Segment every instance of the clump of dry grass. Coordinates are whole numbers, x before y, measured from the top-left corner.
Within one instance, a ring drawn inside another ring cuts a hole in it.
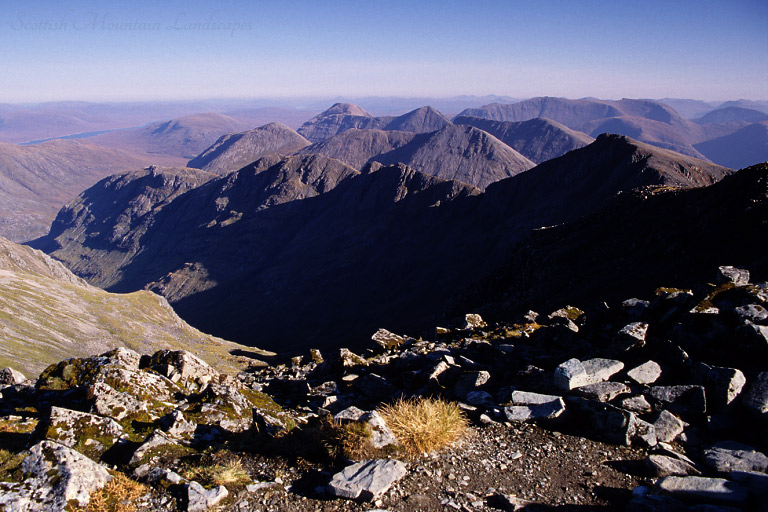
[[[215,486],[221,485],[230,486],[238,486],[251,481],[250,477],[239,458],[233,458],[224,462],[219,462],[212,465],[192,467],[187,470],[184,474],[186,478],[197,481],[204,485]]]
[[[392,404],[382,406],[378,409],[390,429],[400,442],[405,453],[412,456],[428,453],[448,446],[463,436],[468,428],[468,421],[456,403],[432,398],[413,398],[409,399],[401,399]]]
[[[111,480],[102,488],[91,493],[88,504],[82,508],[75,508],[79,512],[137,512],[136,500],[149,492],[149,488],[145,485],[135,481],[129,478],[122,473],[116,472]]]

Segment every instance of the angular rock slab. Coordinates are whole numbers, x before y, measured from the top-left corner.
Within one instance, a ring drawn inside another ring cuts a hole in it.
[[[612,376],[620,371],[624,368],[624,363],[620,361],[616,360],[600,358],[594,358],[581,362],[589,378],[590,383],[597,383],[606,381]]]
[[[577,395],[605,402],[611,401],[612,400],[619,395],[630,393],[630,388],[623,383],[611,382],[598,382],[576,388],[573,390]]]
[[[655,386],[650,388],[648,395],[665,409],[680,414],[702,414],[706,412],[706,399],[704,387],[696,385],[679,385],[677,386]]]
[[[653,424],[656,432],[657,440],[661,442],[673,442],[684,430],[685,426],[684,422],[668,411],[662,411],[656,420]]]
[[[381,328],[372,336],[372,340],[383,348],[388,349],[394,348],[402,344],[406,340],[401,336],[396,334],[389,331],[385,329]]]
[[[768,472],[768,456],[747,445],[733,441],[728,441],[715,444],[712,448],[704,450],[703,454],[705,463],[714,470],[721,473],[728,473],[734,471],[745,471]]]
[[[397,460],[387,459],[360,461],[348,467],[334,475],[328,486],[328,490],[331,495],[338,497],[359,500],[370,501],[382,495],[396,482],[406,474],[406,465]]]
[[[568,397],[567,402],[569,410],[577,414],[582,424],[597,436],[605,440],[616,444],[629,445],[637,433],[638,423],[636,416],[632,413],[602,402],[578,397]]]
[[[678,476],[670,476],[660,479],[656,484],[656,488],[663,492],[681,500],[697,502],[717,503],[729,505],[742,505],[747,500],[748,494],[745,488],[738,484],[724,479],[693,476],[682,477]]]
[[[655,477],[676,476],[682,476],[699,475],[700,473],[694,466],[687,462],[671,456],[659,454],[652,454],[647,457],[645,464],[651,475]]]
[[[0,482],[0,509],[10,511],[31,511],[35,510],[55,512],[65,512],[70,502],[75,502],[82,507],[88,504],[91,493],[105,486],[112,478],[105,468],[72,449],[63,445],[49,441],[41,441],[30,449],[31,454],[23,460],[21,467],[25,477],[23,484]]]
[[[511,394],[511,400],[513,405],[504,407],[504,413],[508,421],[524,421],[542,419],[549,419],[559,417],[565,410],[565,404],[562,398],[558,396],[520,391],[515,390]]]
[[[24,382],[26,378],[22,373],[9,367],[7,367],[0,370],[0,385],[11,385],[20,384]]]
[[[659,364],[654,361],[650,360],[628,371],[627,376],[635,382],[639,384],[651,384],[657,380],[661,376],[662,370]]]
[[[554,375],[554,383],[557,388],[566,391],[589,384],[591,383],[588,374],[581,361],[575,358],[573,358],[559,365],[555,370]]]

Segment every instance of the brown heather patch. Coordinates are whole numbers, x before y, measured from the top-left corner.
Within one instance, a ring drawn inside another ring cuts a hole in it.
[[[112,479],[102,488],[92,493],[89,502],[86,506],[81,508],[77,507],[72,508],[73,512],[135,512],[138,510],[136,501],[150,491],[149,487],[133,480],[121,473],[115,472]]]

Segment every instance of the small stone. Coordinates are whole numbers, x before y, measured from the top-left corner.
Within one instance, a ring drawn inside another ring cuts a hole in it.
[[[619,331],[617,339],[621,348],[624,350],[628,350],[632,348],[641,347],[645,345],[647,331],[650,324],[643,322],[634,322],[625,326]]]
[[[401,336],[393,333],[387,330],[382,328],[377,331],[372,337],[371,339],[376,343],[383,348],[388,349],[392,349],[404,343],[405,339]]]
[[[160,430],[156,430],[147,437],[143,444],[136,449],[129,462],[129,464],[138,464],[142,459],[151,449],[168,445],[178,445],[177,441],[171,438],[166,434]]]
[[[465,314],[465,325],[462,327],[465,329],[477,329],[486,327],[487,325],[486,323],[479,314]]]
[[[399,444],[396,438],[387,425],[383,417],[376,411],[372,411],[361,416],[359,421],[367,423],[371,430],[371,434],[370,443],[373,448],[380,449],[390,445],[395,446]]]
[[[351,406],[341,411],[334,416],[334,420],[335,420],[341,423],[352,421],[359,421],[366,413],[366,412],[354,406]]]
[[[225,498],[229,495],[227,488],[221,485],[207,491],[199,482],[191,481],[187,487],[188,502],[187,509],[188,512],[204,512],[214,507]]]
[[[632,369],[627,372],[627,376],[635,382],[639,384],[650,384],[656,381],[661,376],[662,370],[660,366],[655,362],[650,360]]]
[[[639,413],[645,413],[653,411],[651,405],[642,394],[636,396],[628,397],[623,399],[619,402],[619,406],[624,409],[628,411]]]
[[[759,304],[748,304],[750,305],[740,306],[735,308],[734,311],[739,318],[756,323],[761,323],[768,319],[768,310]]]

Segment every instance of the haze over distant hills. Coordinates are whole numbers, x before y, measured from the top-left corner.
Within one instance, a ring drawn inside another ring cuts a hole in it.
[[[185,116],[171,120],[153,123],[144,127],[113,132],[89,138],[88,141],[95,144],[127,150],[143,156],[152,156],[157,164],[182,165],[202,152],[223,135],[248,129],[250,125],[231,117],[215,113],[205,113]]]
[[[104,180],[60,213],[49,236],[35,243],[93,282],[121,292],[148,287],[166,296],[181,316],[207,332],[261,347],[288,350],[309,346],[331,347],[367,338],[385,319],[394,329],[417,329],[426,319],[445,310],[451,297],[506,261],[510,250],[537,227],[571,221],[599,210],[618,193],[646,186],[693,187],[711,184],[732,171],[619,136],[602,136],[590,145],[489,186],[484,194],[465,184],[429,176],[401,165],[368,167],[361,173],[339,161],[318,155],[267,158],[218,179],[203,172],[203,184],[173,197],[180,171],[126,174],[115,181]],[[184,184],[200,171],[184,170]],[[156,182],[159,189],[150,193],[143,182]]]

